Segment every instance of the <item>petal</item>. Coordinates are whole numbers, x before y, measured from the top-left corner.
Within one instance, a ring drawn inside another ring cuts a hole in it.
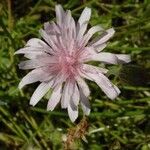
[[[19,84],[19,89],[23,88],[24,86],[38,81],[45,80],[49,77],[49,74],[46,74],[43,70],[39,68],[40,69],[36,69],[30,72],[23,78]]]
[[[35,48],[35,50],[40,50],[44,51],[48,53],[53,53],[53,50],[43,41],[37,38],[33,38],[31,39],[27,42],[26,46],[29,47]]]
[[[57,86],[56,86],[53,91],[51,96],[48,102],[47,109],[48,110],[49,110],[53,111],[57,104],[59,103],[61,96],[62,92],[61,94],[62,88],[62,84]]]
[[[37,38],[33,38],[29,40],[26,44],[26,46],[35,47],[39,48],[43,48],[43,46],[47,46],[47,44],[43,41]],[[36,50],[36,49],[35,48],[35,50]]]
[[[78,115],[78,107],[77,107],[74,109],[73,110],[70,103],[67,108],[68,108],[68,114],[71,121],[73,122],[77,119]]]
[[[65,81],[67,82],[65,83],[62,95],[61,103],[61,107],[63,108],[67,108],[69,104],[70,103],[72,107],[76,107],[79,103],[79,91],[77,86],[75,82],[76,81],[72,81],[68,80],[69,81]]]
[[[76,34],[76,29],[75,22],[71,14],[71,11],[69,10],[67,10],[66,13],[65,21],[64,24],[66,28],[66,29],[69,31],[65,32],[68,36],[69,40],[72,40],[70,39],[75,38]]]
[[[95,51],[97,52],[101,52],[107,45],[105,42],[104,44],[102,44],[94,46]]]
[[[97,83],[97,84],[102,90],[110,99],[114,99],[120,94],[120,90],[110,82],[108,78],[101,73],[99,72],[97,72],[97,74],[95,69],[93,69],[93,73],[92,73],[91,69],[89,73],[89,70],[85,70],[84,74],[84,78],[85,77],[88,79],[93,81]]]
[[[23,56],[29,59],[36,59],[40,57],[46,57],[48,55],[45,53],[40,53],[42,54],[36,53],[28,53]]]
[[[79,29],[77,30],[80,30],[76,32],[78,32],[77,35],[78,33],[77,38],[78,40],[79,38],[79,41],[84,34],[87,28],[88,22],[90,20],[91,14],[91,9],[87,7],[82,11],[82,12],[80,17],[78,21],[79,25]]]
[[[100,72],[101,73],[105,74],[109,71],[107,69],[95,66],[86,64],[83,64],[82,66],[84,70],[87,70],[92,73],[94,72],[96,74]]]
[[[64,74],[60,73],[56,75],[52,75],[54,76],[53,79],[53,83],[52,87],[53,87],[57,86],[61,84],[65,81],[66,81],[66,76]],[[49,68],[49,70],[50,70],[50,69]]]
[[[101,35],[97,41],[93,41],[90,43],[94,43],[91,45],[94,46],[102,44],[106,42],[114,35],[115,31],[113,28],[111,28],[107,30],[104,32],[105,33]]]
[[[91,14],[91,9],[87,7],[82,11],[82,12],[78,21],[78,22],[80,25],[80,26],[84,23],[90,20]]]
[[[102,52],[100,53],[91,55],[89,58],[90,61],[100,61],[104,63],[111,64],[112,64],[127,63],[131,61],[130,55],[120,54],[114,54],[106,52]]]
[[[45,22],[44,25],[44,29],[47,33],[51,33],[49,32],[53,29],[53,25],[49,22]]]
[[[84,45],[85,46],[93,35],[97,32],[104,30],[103,29],[103,28],[98,25],[96,26],[91,27],[88,31],[84,36],[80,43],[80,45]]]
[[[72,38],[74,39],[76,36],[76,26],[75,21],[72,16],[70,24],[70,33]]]
[[[99,78],[96,79],[96,82],[105,94],[111,99],[115,99],[120,93],[119,89],[116,89],[116,85],[114,88],[114,86],[109,80],[109,79],[102,74],[99,74]]]
[[[65,14],[65,13],[61,5],[56,5],[55,7],[56,17],[56,21],[59,26],[61,26],[62,25]]]
[[[52,57],[48,56],[46,57],[40,57],[36,59],[29,60],[23,61],[18,65],[20,69],[26,69],[24,70],[28,69],[31,69],[50,65],[57,63],[57,59],[56,58],[51,56]]]
[[[28,69],[32,69],[40,67],[45,66],[42,62],[41,64],[38,60],[25,60],[27,61],[23,61],[20,63],[19,63],[18,67],[19,65],[19,69],[25,70]]]
[[[39,101],[48,91],[51,87],[52,86],[52,82],[51,81],[49,82],[42,82],[37,88],[34,92],[30,100],[30,105],[31,105],[35,106]]]
[[[71,98],[71,100],[75,106],[78,106],[79,102],[79,96],[80,98],[79,94],[79,90],[75,82],[73,92]]]
[[[56,25],[54,21],[50,22],[52,23],[48,22],[44,23],[44,30],[45,30],[47,34],[60,34],[60,30],[57,25]]]
[[[82,90],[84,89],[80,89],[80,93],[81,101],[80,99],[82,109],[85,115],[89,115],[91,110],[90,108],[90,104],[88,98],[85,96],[83,91]]]
[[[91,27],[88,31],[87,33],[91,38],[93,35],[94,34],[97,32],[105,30],[99,25],[98,25]]]
[[[44,55],[48,53],[51,54],[53,54],[53,50],[49,47],[28,47],[30,46],[22,48],[18,50],[13,54],[29,54],[30,55],[29,58],[32,54],[32,56]]]
[[[63,89],[61,101],[61,107],[63,108],[67,108],[68,105],[70,101],[73,91],[73,86],[71,82],[70,81],[66,81],[66,82]]]
[[[43,39],[47,42],[49,46],[51,46],[53,52],[54,50],[57,51],[56,42],[55,43],[56,37],[56,35],[51,35],[51,36],[47,34],[45,30],[41,29],[40,28],[39,32]],[[59,35],[58,34],[58,36],[59,36]]]
[[[115,89],[118,94],[118,96],[121,92],[117,86],[113,84],[113,85]]]
[[[117,64],[118,63],[118,59],[116,55],[111,53],[103,52],[93,55],[90,56],[92,57],[88,60],[93,61],[99,61],[110,64]]]
[[[81,62],[86,62],[90,60],[91,56],[92,56],[97,54],[94,49],[93,47],[85,47],[83,51],[81,48],[79,58],[80,63]]]
[[[44,52],[41,48],[29,47],[26,47],[22,48],[16,51],[14,54],[43,54]]]
[[[69,10],[66,11],[65,22],[64,23],[65,27],[70,27],[70,25],[72,18],[71,11]]]
[[[77,77],[76,80],[78,84],[78,85],[80,88],[80,90],[81,88],[85,96],[89,96],[90,95],[90,91],[88,86],[84,80],[80,77]]]
[[[129,63],[131,60],[131,56],[130,55],[122,54],[116,54],[117,57],[119,61],[119,63]]]

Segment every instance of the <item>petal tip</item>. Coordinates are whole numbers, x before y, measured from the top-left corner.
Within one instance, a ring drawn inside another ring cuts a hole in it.
[[[113,34],[115,33],[115,32],[114,28],[111,28],[107,30]]]
[[[19,54],[17,50],[15,53],[14,51],[14,55]]]
[[[30,100],[29,104],[33,106],[37,105],[32,101]]]
[[[131,62],[132,58],[131,60],[131,55],[128,55],[128,58],[127,63]]]
[[[72,106],[68,106],[68,111],[69,117],[71,121],[71,122],[75,122],[75,121],[78,117],[78,110],[73,111],[71,107]]]
[[[83,113],[87,116],[89,116],[89,115],[91,111],[91,109],[89,109],[85,112]]]
[[[24,87],[23,86],[19,84],[18,87],[20,90]]]
[[[87,7],[85,7],[85,10],[90,12],[91,10],[91,8]]]
[[[21,80],[18,86],[18,87],[20,90],[25,86],[23,82],[23,80]]]
[[[51,107],[50,108],[48,104],[47,106],[47,111],[53,111],[55,109]]]

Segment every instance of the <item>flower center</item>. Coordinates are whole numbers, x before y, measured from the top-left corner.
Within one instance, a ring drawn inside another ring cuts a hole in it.
[[[70,76],[74,76],[77,72],[77,69],[79,64],[78,59],[73,56],[67,56],[69,55],[65,56],[60,56],[59,59],[60,70],[65,74]]]
[[[74,65],[75,63],[75,58],[71,56],[66,56],[65,58],[66,62],[64,62],[68,65]]]

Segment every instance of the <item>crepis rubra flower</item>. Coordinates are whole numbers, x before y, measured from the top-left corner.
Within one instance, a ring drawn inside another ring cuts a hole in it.
[[[76,24],[72,16],[70,10],[64,11],[61,5],[56,5],[55,9],[56,11],[56,22],[48,22],[44,24],[44,28],[39,31],[41,36],[43,40],[37,38],[33,38],[29,40],[24,48],[22,48],[15,52],[15,54],[24,54],[24,58],[25,57],[29,59],[18,64],[20,69],[34,69],[26,75],[21,81],[19,85],[20,89],[26,85],[39,81],[41,82],[33,94],[30,100],[30,104],[34,106],[38,103],[41,98],[52,88],[52,93],[48,102],[47,106],[47,110],[53,110],[60,101],[61,103],[61,107],[68,110],[69,117],[73,123],[78,116],[78,106],[80,102],[80,104],[85,115],[89,115],[90,111],[90,106],[88,98],[90,94],[89,88],[84,79],[90,80],[95,82],[110,99],[115,99],[119,95],[120,91],[104,74],[106,74],[108,70],[106,69],[88,64],[88,62],[95,61],[111,64],[126,63],[130,62],[130,56],[123,54],[114,54],[107,52],[101,52],[106,46],[109,39],[113,36],[115,32],[113,28],[107,29],[109,30],[104,30],[101,26],[97,25],[92,27],[87,31],[87,27],[91,16],[91,9],[86,7],[81,14]],[[97,37],[91,40],[91,39],[95,33],[100,33]]]

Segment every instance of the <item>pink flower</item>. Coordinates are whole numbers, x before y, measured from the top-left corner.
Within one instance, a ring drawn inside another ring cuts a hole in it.
[[[105,63],[111,64],[126,63],[130,62],[130,56],[122,54],[114,54],[106,52],[100,52],[107,46],[106,42],[112,37],[115,32],[113,28],[106,30],[106,31],[101,27],[97,25],[92,27],[87,31],[87,27],[91,14],[91,9],[86,7],[83,11],[77,23],[76,24],[73,18],[72,18],[70,10],[64,11],[60,5],[56,5],[56,22],[48,22],[44,24],[44,30],[42,29],[39,31],[43,39],[42,40],[35,38],[29,40],[24,48],[19,50],[14,54],[24,54],[25,57],[29,59],[20,63],[19,66],[20,69],[34,69],[26,75],[22,80],[19,85],[20,90],[24,86],[31,83],[39,81],[41,82],[33,94],[30,101],[31,105],[35,106],[44,95],[52,88],[52,93],[47,106],[47,110],[53,110],[60,101],[62,108],[67,108],[69,116],[72,122],[74,122],[78,116],[78,106],[80,102],[82,108],[85,115],[89,115],[90,111],[90,106],[89,101],[87,97],[91,94],[88,86],[85,81],[84,78],[95,82],[110,99],[115,99],[119,95],[120,91],[115,85],[110,82],[108,78],[104,75],[107,71],[107,69],[102,68],[90,65],[85,63],[92,61],[99,61]],[[90,40],[93,35],[98,32],[103,34],[94,39]]]

